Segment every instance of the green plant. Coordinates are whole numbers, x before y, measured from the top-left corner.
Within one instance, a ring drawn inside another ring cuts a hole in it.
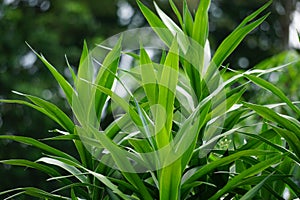
[[[159,62],[155,62],[149,55],[142,41],[138,53],[123,50],[125,34],[121,36],[103,60],[99,70],[95,71],[94,64],[97,60],[93,51],[89,51],[85,42],[77,73],[69,66],[74,82],[73,86],[42,56],[36,53],[60,85],[74,114],[74,121],[53,104],[37,97],[16,92],[29,100],[0,100],[5,103],[17,103],[29,106],[43,113],[56,122],[63,130],[53,131],[62,134],[46,140],[73,141],[78,153],[78,159],[41,141],[26,137],[1,135],[0,139],[9,139],[37,147],[44,151],[46,155],[35,161],[13,159],[0,161],[5,164],[18,165],[37,169],[48,174],[51,181],[58,181],[62,186],[55,191],[44,191],[37,188],[27,187],[1,192],[1,196],[13,193],[8,199],[23,194],[46,199],[156,199],[168,200],[200,198],[205,199],[250,199],[282,199],[284,190],[288,190],[291,197],[300,196],[300,190],[291,176],[292,166],[299,166],[299,141],[300,125],[297,119],[277,113],[271,108],[286,105],[299,116],[299,108],[285,96],[283,92],[259,76],[281,69],[286,65],[268,69],[255,69],[240,73],[235,71],[231,76],[227,75],[228,68],[222,65],[247,34],[262,23],[268,14],[256,19],[272,2],[268,3],[244,19],[238,27],[224,40],[211,59],[208,40],[208,18],[209,0],[201,0],[194,18],[188,9],[186,0],[183,4],[182,16],[171,0],[170,4],[178,19],[180,27],[174,22],[155,4],[158,16],[137,0],[139,7],[155,33],[167,45],[167,50],[158,52]],[[274,105],[258,105],[240,101],[248,83],[248,80],[270,91],[285,103]],[[120,60],[124,55],[130,56],[138,67],[127,70],[119,68]],[[141,86],[133,91],[121,76],[123,72]],[[107,127],[103,128],[101,124],[119,108],[123,109]],[[247,124],[247,120],[257,114],[265,119],[255,124]],[[126,91],[125,97],[121,97],[112,87],[117,83]],[[245,82],[234,88],[240,81]]]

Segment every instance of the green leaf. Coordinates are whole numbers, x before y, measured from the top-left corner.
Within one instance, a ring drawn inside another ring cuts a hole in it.
[[[211,183],[207,182],[197,181],[195,181],[189,184],[184,185],[184,187],[182,187],[182,190],[187,190],[191,188],[193,188],[199,186],[203,184],[213,187],[215,187],[216,189],[217,186]]]
[[[283,129],[275,126],[272,126],[275,131],[281,136],[285,139],[291,148],[295,153],[297,156],[297,162],[300,163],[299,161],[300,157],[300,140],[298,136],[294,133],[288,130]]]
[[[193,26],[194,21],[193,23],[193,18],[189,10],[186,0],[184,0],[183,3],[183,23],[182,27],[185,32],[188,36],[192,36],[193,32],[194,24]]]
[[[70,132],[76,134],[76,132],[74,132],[74,129],[70,127],[70,119],[66,118],[65,114],[64,113],[61,115],[59,114],[60,112],[58,108],[56,108],[55,104],[53,107],[52,104],[45,102],[43,103],[49,104],[45,106],[52,111],[50,112],[49,112],[45,109],[41,107],[35,105],[26,101],[18,100],[0,100],[0,102],[9,103],[13,103],[22,104],[30,107],[44,114],[50,118],[55,121],[63,127],[64,127],[64,124],[59,120],[61,119],[66,121],[65,124],[68,124],[68,127],[66,126],[68,129],[71,129]],[[75,143],[75,145],[82,161],[84,163],[82,164],[87,164],[87,160],[89,160],[90,159],[86,158],[90,156],[86,155],[83,145],[81,142],[76,140]],[[50,149],[50,151],[55,151],[53,152],[58,153],[57,150],[52,148],[53,147],[48,146]],[[54,115],[51,112],[58,113],[58,118]],[[44,146],[42,146],[43,150],[47,150],[48,148]],[[67,154],[65,154],[65,156],[70,156]],[[42,148],[38,146],[36,146],[39,148]],[[73,123],[72,120],[71,123]],[[73,158],[72,158],[72,159],[76,160]],[[54,154],[57,155],[59,154]]]
[[[109,89],[99,85],[94,85],[97,89],[98,90],[111,97],[111,99],[117,103],[126,113],[130,114],[132,120],[139,126],[143,125],[142,124],[141,120],[138,114],[128,102],[114,92]]]
[[[182,174],[181,173],[181,163],[180,159],[179,159],[175,161],[175,162],[168,166],[164,167],[161,171],[159,179],[159,194],[160,198],[158,199],[178,200],[179,194],[179,187]]]
[[[241,24],[222,42],[216,51],[212,59],[211,65],[213,66],[215,65],[218,69],[225,60],[234,50],[240,43],[245,37],[246,35],[262,23],[268,16],[268,14],[264,16],[253,22],[249,23],[249,22],[262,12],[267,7],[271,4],[267,2],[267,4],[260,9],[259,9],[249,16],[245,18]],[[208,74],[208,81],[210,76]],[[212,73],[211,71],[209,74]]]
[[[65,54],[65,59],[69,70],[72,76],[73,82],[75,83],[77,79],[76,73],[75,73],[73,69],[69,63],[69,62],[66,55]]]
[[[256,194],[257,196],[257,192],[263,187],[265,183],[274,173],[271,173],[258,184],[256,185],[252,188],[244,195],[243,194],[242,198],[239,199],[241,200],[247,200],[252,199]]]
[[[175,95],[178,78],[179,68],[179,63],[178,48],[176,38],[174,40],[165,61],[160,81],[159,82],[159,89],[158,104],[164,109],[158,109],[154,116],[155,116],[156,128],[156,141],[159,148],[164,146],[168,144],[170,139],[172,126],[173,114]],[[165,121],[163,120],[162,116],[165,116]]]
[[[54,105],[50,103],[32,96],[28,95],[27,94],[27,98],[30,98],[33,102],[43,106],[44,107],[40,107],[25,101],[17,100],[0,100],[0,102],[9,103],[16,103],[25,105],[33,108],[36,110],[41,112],[59,124],[71,133],[77,134],[74,131],[74,127],[70,126],[74,126],[73,122],[61,111]],[[36,147],[40,148],[43,150],[49,151],[55,155],[60,155],[58,154],[69,157],[69,155],[59,151],[53,148],[42,143],[35,143],[39,141],[32,140],[34,141],[30,141],[30,138],[21,138],[23,139],[17,138],[21,141],[19,142],[24,142],[26,139],[26,142],[32,142],[35,144],[29,144],[34,146],[37,145]],[[82,161],[84,165],[86,165],[88,160],[89,155],[86,155],[83,145],[80,141],[75,141],[75,145]],[[75,160],[75,158],[70,158]]]
[[[131,158],[133,154],[129,152],[123,150],[111,140],[107,137],[107,135],[100,132],[96,129],[94,127],[90,127],[86,128],[77,127],[77,130],[81,131],[81,135],[86,137],[89,133],[94,135],[90,138],[95,138],[95,143],[91,144],[96,148],[102,149],[103,148],[109,151],[115,163],[119,168],[124,177],[137,189],[144,198],[145,199],[150,200],[151,196],[149,192],[143,182],[136,173],[129,173],[135,171],[132,165],[127,158]],[[138,162],[136,158],[134,156],[133,160]],[[90,171],[88,171],[90,173],[95,174],[97,174]],[[88,142],[90,141],[85,141]]]
[[[194,26],[193,29],[192,38],[195,40],[204,48],[206,42],[208,37],[208,28],[209,30],[208,23],[208,11],[210,4],[210,0],[201,0],[197,9],[195,16]]]
[[[172,33],[173,35],[177,35],[175,34],[183,31],[177,26],[175,22],[173,22],[171,18],[161,10],[155,2],[154,0],[154,5],[157,12],[162,21],[165,25]]]
[[[42,162],[59,167],[67,171],[71,174],[75,176],[80,182],[84,183],[88,183],[88,179],[87,176],[83,175],[81,171],[75,167],[66,163],[63,162],[57,159],[52,158],[48,157],[43,157],[39,159],[38,158],[37,162]]]
[[[77,135],[71,134],[73,135],[69,134],[67,135],[61,135],[53,137],[41,139],[43,141],[52,140],[50,141],[55,141],[55,140],[59,141],[66,140],[66,141],[71,140],[80,140],[80,137]]]
[[[135,187],[132,187],[134,186],[125,180],[120,179],[118,178],[108,177],[111,182],[112,182],[119,186],[120,188],[120,186],[132,191],[137,192],[138,192]]]
[[[74,158],[68,154],[52,147],[47,145],[32,138],[20,136],[8,135],[0,135],[0,139],[4,139],[11,140],[22,143],[28,145],[33,146],[51,154],[54,155],[71,160],[74,162],[78,163],[78,161]]]
[[[89,173],[95,177],[105,185],[109,188],[116,194],[118,195],[125,200],[131,200],[128,196],[118,189],[118,186],[117,186],[110,181],[107,177],[101,174],[86,169]]]
[[[66,184],[61,187],[56,189],[51,192],[51,193],[55,193],[61,191],[66,190],[70,188],[73,188],[77,191],[75,192],[83,197],[81,198],[89,199],[88,191],[84,190],[88,187],[93,188],[97,187],[95,188],[104,189],[100,187],[95,185],[96,184],[90,184],[78,182],[74,183],[70,182],[69,184]]]
[[[258,134],[247,133],[240,131],[241,134],[244,134],[249,136],[250,138],[247,138],[247,143],[238,148],[238,150],[243,151],[241,150],[255,149],[259,147],[260,145],[264,143],[264,139],[265,140],[269,141],[270,140],[276,136],[277,136],[277,133],[272,129],[268,129],[264,131],[263,131]],[[251,138],[256,138],[257,139],[252,139]]]
[[[122,38],[121,36],[118,41],[114,47],[108,54],[105,58],[101,67],[97,75],[95,82],[95,84],[111,89],[112,86],[115,79],[115,75],[116,75],[120,58],[121,54],[121,50]],[[99,122],[100,120],[102,111],[105,103],[107,99],[107,94],[103,94],[105,93],[98,91],[100,90],[96,90],[95,99],[95,101],[91,101],[95,103],[95,107],[90,108],[95,109]]]
[[[253,110],[259,115],[266,119],[267,120],[277,123],[281,125],[292,132],[297,135],[298,138],[300,138],[300,127],[296,123],[285,117],[281,115],[280,115],[271,109],[264,106],[254,104],[243,102],[244,105],[249,108]]]
[[[273,180],[274,176],[278,175],[285,176],[291,176],[281,171],[280,170],[278,166],[282,166],[282,165],[287,158],[288,157],[284,157],[280,164],[281,165],[276,165],[275,164],[276,168],[272,167],[269,167],[264,174],[263,172],[262,175],[275,172],[275,173],[276,174],[269,179]],[[299,196],[300,194],[300,189],[297,185],[292,179],[288,178],[283,178],[280,180],[287,184],[291,192],[292,190],[296,196]],[[257,184],[257,182],[255,180],[260,176],[253,176],[255,177],[250,177],[240,182],[239,183],[237,186],[248,184]],[[259,163],[260,161],[252,157],[242,157],[241,159],[251,165],[254,165]],[[269,158],[272,158],[272,155],[270,155],[266,154],[265,156],[269,156]],[[274,195],[277,195],[275,192]],[[284,155],[289,155],[287,154],[286,154]],[[252,180],[254,181],[251,181]]]
[[[38,57],[45,65],[54,77],[64,92],[68,101],[69,104],[72,105],[72,98],[74,91],[72,87],[60,73],[41,55],[34,51],[28,43],[26,43],[29,47]]]
[[[126,90],[131,97],[134,101],[136,110],[126,101],[115,93],[109,89],[106,88],[98,85],[93,85],[99,90],[111,97],[111,99],[117,103],[125,112],[129,114],[131,118],[128,122],[133,121],[137,126],[140,129],[141,133],[145,134],[146,137],[149,138],[149,141],[154,149],[156,145],[154,140],[152,140],[150,131],[148,129],[147,123],[150,118],[147,115],[140,106],[136,99],[135,98],[118,77],[116,77],[116,78]],[[114,129],[117,130],[119,129]]]
[[[240,181],[247,177],[250,177],[259,173],[271,166],[271,165],[280,163],[282,158],[286,155],[279,155],[267,160],[260,162],[257,164],[245,170],[239,174],[233,177],[226,185],[210,198],[210,200],[216,200],[218,199],[224,194],[228,191],[231,190],[236,187],[237,183],[238,185]]]
[[[72,200],[78,200],[78,198],[77,198],[73,188],[71,188],[71,196]]]
[[[221,115],[225,114],[225,112],[229,110],[232,106],[239,102],[239,101],[243,94],[246,90],[245,88],[241,88],[240,91],[229,96],[227,94],[227,98],[223,100],[224,99],[220,99],[224,102],[219,103],[219,105],[215,105],[216,107],[209,113],[208,114],[207,119],[211,119],[217,116],[221,116]]]
[[[141,68],[142,84],[146,94],[147,98],[149,102],[150,106],[155,105],[157,102],[158,90],[157,83],[157,79],[153,65],[151,60],[147,53],[143,47],[141,47],[140,52],[141,56],[140,60]]]
[[[26,101],[20,100],[7,100],[1,99],[0,102],[5,103],[14,103],[18,104],[25,105],[34,109],[44,114],[50,118],[51,119],[55,121],[57,120],[57,119],[43,108],[40,107],[35,105],[35,104],[30,103]]]
[[[179,131],[177,133],[175,139],[174,137],[175,145],[175,150],[177,150],[177,154],[181,155],[182,153],[181,161],[182,159],[182,169],[184,169],[188,164],[194,152],[197,151],[195,148],[198,140],[199,132],[203,126],[204,126],[207,121],[207,115],[211,107],[211,103],[206,103],[201,106],[197,107],[195,111],[191,114],[187,120],[185,120]]]
[[[144,162],[146,166],[152,166],[153,164],[153,158],[152,160],[151,156],[147,156],[147,153],[153,152],[153,148],[150,143],[146,140],[139,139],[135,139],[133,138],[128,140],[130,144],[134,147],[135,151],[136,151],[141,154],[139,155],[142,157],[143,161]]]
[[[291,180],[293,175],[291,175],[290,174],[293,173],[294,169],[294,161],[288,157],[283,160],[283,161],[277,168],[282,174],[286,174],[287,175],[286,178],[289,174],[289,178],[291,178]],[[284,193],[284,191],[286,187],[286,183],[283,181],[282,180],[274,182],[274,186],[273,187],[279,195],[285,194]],[[299,162],[298,164],[300,164]]]
[[[92,87],[93,87],[90,83],[94,82],[93,81],[94,75],[94,67],[92,61],[91,54],[90,56],[89,51],[86,42],[84,42],[83,48],[79,64],[77,76],[77,81],[75,82],[76,94],[74,94],[73,99],[74,97],[72,104],[73,111],[78,121],[82,124],[86,120],[92,121],[89,123],[96,123],[96,113],[94,108],[92,111],[92,113],[90,113],[90,101],[94,100],[94,97],[92,91]]]
[[[206,152],[207,150],[211,150],[214,145],[215,147],[216,142],[222,138],[224,137],[232,134],[241,128],[240,126],[239,128],[235,128],[231,129],[230,130],[223,133],[215,136],[213,137],[204,144],[200,146],[200,147],[195,150],[195,151],[199,151],[200,154],[204,154],[203,153],[202,151]]]
[[[268,170],[268,172],[267,173],[263,173],[258,176],[254,176],[252,177],[246,178],[240,182],[239,181],[238,187],[242,186],[251,185],[256,185],[263,181],[263,180],[271,174],[272,174],[268,179],[268,181],[266,182],[270,183],[274,181],[278,181],[281,182],[285,179],[292,177],[292,175],[285,174],[281,173],[277,169],[273,168],[272,170]],[[270,174],[268,173],[271,172]]]
[[[268,90],[277,96],[283,101],[292,109],[300,116],[300,109],[293,104],[289,99],[280,89],[269,82],[259,77],[251,75],[245,75],[247,74],[243,75],[248,79],[253,82],[259,86]]]
[[[8,160],[1,160],[0,163],[7,164],[7,165],[22,166],[31,168],[36,169],[47,174],[52,177],[59,176],[61,175],[58,171],[53,168],[50,167],[45,165],[34,162],[28,160],[20,159],[10,159]],[[70,185],[71,181],[66,181],[65,179],[65,183]]]
[[[159,8],[155,2],[154,1],[154,5],[158,14],[160,17],[163,23],[165,24],[169,31],[171,31],[172,35],[175,37],[177,37],[179,46],[180,46],[184,53],[186,53],[188,48],[189,48],[189,42],[186,36],[182,30],[177,26],[175,22],[173,22],[171,18],[167,15]]]
[[[105,130],[105,132],[110,139],[112,139],[116,136],[119,131],[121,127],[123,127],[127,124],[131,122],[131,119],[129,114],[124,114],[124,115],[112,122]]]
[[[183,181],[182,184],[183,185],[190,183],[197,180],[208,173],[212,171],[216,168],[222,166],[223,166],[232,162],[239,159],[240,157],[251,156],[255,156],[269,154],[270,156],[271,152],[267,151],[255,150],[245,150],[243,151],[236,152],[228,156],[222,158],[218,160],[212,162],[195,171],[192,176],[191,176]],[[278,153],[273,153],[276,154]]]
[[[268,2],[261,7],[259,9],[248,16],[242,21],[238,27],[241,27],[245,25],[250,22],[250,21],[254,19],[261,13],[266,9],[272,4],[272,0],[269,0]]]
[[[111,182],[107,177],[103,175],[88,169],[79,164],[74,162],[70,160],[59,157],[53,158],[48,157],[44,157],[44,158],[39,159],[39,161],[48,163],[49,164],[55,165],[62,168],[66,170],[79,179],[81,182],[86,183],[88,184],[89,183],[84,181],[86,181],[86,177],[82,175],[84,174],[78,169],[81,169],[87,172],[103,183],[106,186],[110,189],[116,194],[117,194],[121,197],[126,200],[130,200],[130,198],[118,189],[118,187]]]
[[[69,198],[59,195],[53,194],[37,188],[31,187],[27,187],[23,188],[18,188],[10,190],[4,191],[5,192],[0,192],[0,196],[3,195],[13,192],[18,192],[17,194],[11,195],[11,196],[4,199],[5,200],[11,199],[22,194],[24,194],[28,195],[32,197],[36,197],[40,199],[45,199],[62,200],[69,200]]]
[[[74,125],[71,119],[61,110],[55,105],[54,104],[37,97],[30,95],[17,92],[14,91],[14,93],[19,95],[24,96],[38,106],[44,109],[47,114],[45,114],[55,121],[71,134],[72,134],[74,129]]]
[[[91,61],[91,56],[90,58],[88,47],[86,41],[84,41],[82,52],[80,59],[78,70],[78,72],[77,76],[84,79],[88,80],[92,80],[93,76],[93,67]]]
[[[169,0],[169,2],[173,11],[176,15],[180,25],[181,25],[182,28],[183,26],[183,21],[181,15],[174,2],[172,1],[174,0]]]
[[[276,144],[269,140],[273,137],[272,136],[274,137],[274,133],[276,134],[277,130],[276,132],[274,131],[276,127],[275,126],[274,130],[270,129],[271,130],[267,130],[260,134],[254,134],[242,132],[239,133],[244,134],[253,138],[255,138],[258,140],[254,141],[252,140],[247,142],[245,145],[238,149],[238,150],[253,149],[262,143],[265,143],[269,145],[283,153],[288,153],[288,156],[298,163],[300,163],[299,154],[297,154],[297,153],[297,149],[299,152],[299,148],[294,144],[297,144],[297,141],[300,142],[299,140],[290,141],[290,138],[294,138],[295,139],[291,133],[287,134],[281,134],[277,133],[286,139],[288,142],[289,143],[291,142],[291,146],[295,146],[292,149],[296,148],[296,154],[280,145]],[[286,129],[281,131],[285,131],[286,133]],[[288,138],[287,140],[286,138],[287,136]],[[282,132],[279,130],[278,130],[278,131]],[[298,157],[296,156],[296,155],[298,155]]]
[[[144,5],[138,0],[137,1],[137,3],[144,16],[147,20],[149,24],[157,34],[167,46],[170,46],[172,42],[173,36],[170,30],[168,30],[165,24],[148,8]]]

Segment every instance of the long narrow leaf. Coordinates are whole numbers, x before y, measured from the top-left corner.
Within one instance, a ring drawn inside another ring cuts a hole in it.
[[[288,130],[283,129],[275,126],[273,126],[273,129],[286,140],[289,145],[293,151],[294,151],[297,156],[297,161],[299,164],[300,154],[300,139],[292,132]]]
[[[186,0],[184,0],[183,3],[183,22],[184,22],[182,27],[185,32],[188,36],[192,36],[194,27],[192,14],[190,13]],[[196,28],[197,28],[196,24],[195,27]]]
[[[267,18],[268,14],[259,19],[247,25],[246,24],[253,18],[246,18],[244,22],[243,21],[242,26],[238,26],[220,45],[216,51],[212,59],[212,63],[211,64],[216,66],[218,68],[224,61],[233,51],[240,43],[249,32],[250,32],[258,26]],[[259,14],[264,10],[260,9],[253,13],[253,17]]]
[[[178,79],[179,63],[179,57],[177,53],[178,51],[177,41],[174,40],[171,47],[166,59],[159,84],[159,92],[158,103],[163,109],[163,113],[160,108],[156,114],[155,112],[156,118],[155,116],[156,126],[157,142],[159,148],[164,146],[169,143],[172,125],[173,115],[174,104],[176,88],[177,83]],[[165,115],[165,122],[161,121],[163,115]]]
[[[262,171],[270,166],[281,162],[280,160],[282,159],[284,155],[279,155],[267,160],[261,162],[253,166],[246,170],[245,170],[238,175],[233,177],[225,186],[209,199],[213,200],[217,200],[218,199],[229,190],[234,188],[240,181],[247,177],[252,176]]]
[[[29,47],[38,57],[45,65],[54,77],[60,86],[63,90],[65,94],[69,104],[72,105],[72,98],[74,91],[72,87],[62,75],[48,62],[45,57],[39,54],[35,51],[34,51],[32,47],[27,43],[27,44]]]
[[[218,167],[221,166],[228,164],[244,156],[253,156],[264,155],[267,153],[271,154],[269,152],[258,150],[245,150],[243,151],[237,152],[233,154],[228,156],[212,162],[197,170],[193,173],[193,175],[188,178],[183,180],[182,185],[185,184],[191,183],[191,182],[195,181],[200,178],[204,175]],[[276,154],[278,153],[273,153]]]
[[[177,200],[179,197],[179,187],[182,174],[181,173],[181,163],[180,158],[170,165],[162,169],[160,174],[159,185],[160,199]]]
[[[250,80],[259,86],[264,88],[268,90],[277,96],[283,101],[292,109],[300,116],[300,109],[292,103],[289,99],[280,89],[269,82],[259,77],[251,75],[245,75],[247,74],[243,75],[248,79]]]
[[[153,65],[151,60],[144,48],[142,47],[140,51],[141,51],[141,57],[140,61],[141,67],[141,73],[143,86],[148,100],[150,104],[150,106],[155,105],[157,102],[158,91],[157,82],[158,82]]]
[[[5,200],[11,199],[19,195],[24,194],[28,195],[32,197],[36,197],[40,199],[45,199],[62,200],[69,200],[69,198],[59,195],[53,194],[37,188],[31,187],[27,187],[23,188],[17,188],[15,189],[2,192],[0,192],[0,196],[6,194],[13,192],[15,192],[20,191],[20,192],[16,194],[11,196],[4,199]]]
[[[173,11],[176,15],[180,25],[183,26],[183,21],[181,15],[174,2],[172,1],[174,0],[169,0],[169,2]]]
[[[95,82],[98,85],[111,89],[112,86],[115,79],[115,75],[117,71],[118,65],[120,59],[121,53],[121,47],[122,37],[120,37],[120,38],[114,47],[108,54],[105,58],[103,62],[103,64],[98,73]],[[96,93],[94,99],[96,100],[91,102],[95,102],[95,106],[90,109],[95,109],[97,114],[98,120],[100,120],[102,111],[105,103],[107,99],[107,94],[103,93],[96,89]]]
[[[208,11],[210,4],[210,0],[202,0],[200,2],[196,12],[193,30],[192,38],[195,40],[204,48],[205,44],[207,40],[208,34]]]
[[[9,165],[21,166],[28,167],[35,169],[36,169],[47,174],[51,176],[60,176],[61,174],[56,170],[48,166],[34,162],[28,160],[20,159],[12,159],[8,160],[0,160],[0,164],[1,163]]]
[[[66,153],[54,148],[39,141],[32,138],[20,136],[8,135],[0,135],[0,139],[4,139],[11,140],[22,143],[28,145],[33,146],[40,149],[53,155],[59,156],[64,158],[72,160],[74,162],[78,163],[78,161],[73,157]]]
[[[150,25],[157,34],[167,46],[171,46],[173,36],[171,32],[171,31],[168,30],[166,25],[148,8],[144,5],[138,0],[137,1],[138,5],[144,16],[147,20]]]
[[[280,145],[276,144],[271,141],[270,140],[269,142],[270,138],[264,138],[274,134],[275,127],[274,130],[268,130],[261,134],[253,134],[242,132],[239,133],[258,139],[256,140],[258,141],[254,143],[254,141],[250,142],[248,142],[238,150],[243,150],[256,147],[252,145],[258,145],[262,143],[265,143],[282,152],[283,153],[288,153],[288,156],[300,164],[300,158],[298,153],[299,149],[296,144],[299,144],[296,142],[300,142],[300,141],[295,138],[292,137],[293,134],[287,133],[289,134],[279,134],[281,135],[285,138],[287,137],[289,139],[286,139],[293,147],[292,149],[296,148],[296,155],[292,152],[289,150],[285,148]],[[275,132],[279,132],[283,131],[286,132],[288,131],[280,129]],[[291,138],[296,139],[295,141],[291,140]],[[298,157],[296,156],[297,154],[298,156]]]
[[[253,198],[257,193],[264,185],[265,183],[274,173],[271,173],[258,184],[255,187],[251,188],[245,195],[244,194],[242,198],[239,199],[241,200],[247,200]]]
[[[277,123],[281,125],[292,132],[297,135],[298,138],[300,138],[300,126],[294,122],[287,118],[280,115],[271,109],[261,105],[259,105],[243,102],[244,105],[253,110],[259,115],[268,120],[272,122],[273,122]]]
[[[172,33],[173,36],[177,36],[179,46],[180,46],[184,53],[186,53],[189,46],[189,41],[183,31],[177,26],[175,22],[173,22],[171,18],[167,15],[159,8],[155,2],[154,1],[154,5],[158,14],[162,20],[162,21],[166,26]]]
[[[38,106],[42,108],[48,113],[47,115],[52,117],[50,118],[54,119],[58,123],[66,130],[71,134],[72,134],[74,129],[74,125],[71,119],[61,110],[55,105],[54,104],[37,97],[30,95],[17,92],[14,91],[14,93],[19,95],[24,96]]]
[[[145,199],[151,199],[151,196],[148,191],[143,182],[136,173],[132,173],[135,171],[132,166],[128,159],[129,157],[130,159],[130,153],[126,151],[123,150],[112,141],[104,134],[92,127],[86,128],[86,129],[78,127],[77,130],[82,131],[81,135],[87,135],[87,133],[91,133],[96,139],[96,143],[94,143],[96,148],[104,148],[109,151],[111,155],[113,160],[115,163],[120,169],[125,178],[136,188]],[[135,157],[134,160],[136,161]],[[89,173],[91,173],[90,170]]]
[[[80,182],[84,183],[88,183],[88,181],[87,176],[83,175],[81,171],[75,167],[67,164],[56,159],[48,157],[43,157],[39,159],[38,158],[37,162],[43,162],[52,165],[57,166],[67,171],[76,177]]]

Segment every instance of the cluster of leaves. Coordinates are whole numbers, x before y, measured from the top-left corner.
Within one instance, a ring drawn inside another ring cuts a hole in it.
[[[60,135],[46,140],[73,141],[78,153],[78,159],[62,151],[33,138],[17,136],[1,135],[0,139],[14,140],[43,150],[46,154],[36,161],[18,159],[2,160],[1,163],[29,167],[45,172],[51,177],[48,181],[59,181],[62,186],[54,191],[46,191],[32,187],[18,188],[0,193],[8,199],[24,194],[45,199],[175,199],[190,199],[194,198],[209,199],[252,199],[283,199],[283,194],[288,191],[290,197],[300,196],[300,190],[292,175],[294,167],[299,167],[300,161],[300,122],[295,118],[277,112],[273,109],[284,105],[299,117],[300,109],[277,87],[261,78],[260,76],[282,69],[285,65],[269,69],[255,69],[240,73],[235,72],[223,81],[222,77],[229,69],[221,65],[241,42],[246,35],[262,23],[269,14],[257,18],[272,2],[266,4],[243,20],[241,24],[224,40],[211,59],[208,53],[209,49],[208,36],[208,18],[209,0],[201,0],[194,17],[189,10],[184,0],[182,16],[174,3],[170,0],[170,4],[179,21],[179,26],[175,23],[155,4],[157,15],[139,1],[136,2],[152,28],[168,48],[168,53],[163,52],[159,63],[154,63],[142,45],[138,54],[122,52],[122,36],[106,56],[95,78],[93,70],[92,59],[85,43],[77,74],[70,68],[74,83],[73,86],[42,56],[36,53],[54,77],[64,92],[66,99],[73,111],[76,119],[72,120],[59,108],[54,104],[32,95],[16,93],[30,100],[1,100],[1,102],[24,104],[41,112],[56,122],[64,130],[56,130]],[[138,98],[138,94],[131,92],[119,77],[119,61],[123,54],[131,55],[141,67],[139,73],[128,71],[142,86],[141,93],[143,98]],[[261,105],[240,101],[249,81],[267,90],[281,99],[283,103],[268,105]],[[108,112],[106,104],[109,100],[113,101],[126,112],[103,130],[99,131],[100,124]],[[112,89],[115,82],[120,83],[126,90],[131,102],[127,102]],[[148,170],[134,174],[135,164],[146,168],[154,164],[155,171]],[[261,117],[257,123],[248,125],[246,120],[257,115]],[[107,156],[107,150],[110,152],[113,164],[108,166]],[[156,152],[154,163],[147,155],[152,152]],[[122,125],[137,127],[136,129],[123,129]],[[191,101],[184,102],[180,97],[190,97]],[[241,80],[246,80],[245,84],[234,87]],[[96,154],[91,152],[96,148]]]
[[[57,69],[65,75],[68,80],[70,79],[69,73],[65,69],[67,66],[64,61],[64,54],[68,54],[68,60],[72,66],[77,66],[80,57],[82,46],[82,38],[86,38],[87,42],[91,44],[99,42],[111,34],[117,33],[123,30],[118,24],[117,7],[117,0],[108,1],[94,2],[72,0],[62,3],[55,0],[50,1],[46,0],[36,1],[28,0],[0,1],[0,25],[1,29],[0,46],[0,98],[11,99],[19,97],[11,92],[12,89],[39,96],[57,105],[69,115],[70,113],[69,108],[66,104],[54,79],[49,78],[49,72],[26,45],[24,41],[29,41],[31,45],[42,52],[47,53],[47,58]],[[46,118],[24,106],[4,104],[0,108],[0,134],[7,134],[24,135],[36,138],[45,137],[49,137],[46,130],[53,129],[57,125],[50,119]],[[30,178],[37,171],[27,170],[25,174],[23,168],[0,165],[0,177],[7,177],[0,180],[0,191],[17,185],[30,185],[41,186],[44,188],[55,188],[55,183],[47,184],[44,180],[47,176],[41,173],[34,179]],[[5,159],[15,157],[21,157],[33,160],[37,159],[41,153],[38,149],[34,148],[7,140],[0,140],[0,149],[5,149],[5,151],[0,151],[0,159]],[[63,147],[74,153],[71,141],[62,145],[58,142],[54,142],[58,148]],[[14,125],[16,121],[23,121],[18,126]],[[99,8],[103,9],[99,13]],[[33,122],[39,126],[33,125]]]

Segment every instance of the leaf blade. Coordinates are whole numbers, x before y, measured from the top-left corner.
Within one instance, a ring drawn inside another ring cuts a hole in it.
[[[251,81],[259,86],[268,90],[277,96],[283,101],[293,110],[300,116],[300,109],[292,103],[289,99],[280,89],[269,82],[259,77],[251,75],[244,74],[245,77]]]
[[[72,105],[72,98],[74,91],[72,87],[66,79],[57,71],[55,67],[54,67],[47,61],[45,57],[39,54],[35,51],[33,49],[28,43],[26,43],[29,47],[44,64],[48,69],[59,84],[62,89],[63,90],[69,104]]]

